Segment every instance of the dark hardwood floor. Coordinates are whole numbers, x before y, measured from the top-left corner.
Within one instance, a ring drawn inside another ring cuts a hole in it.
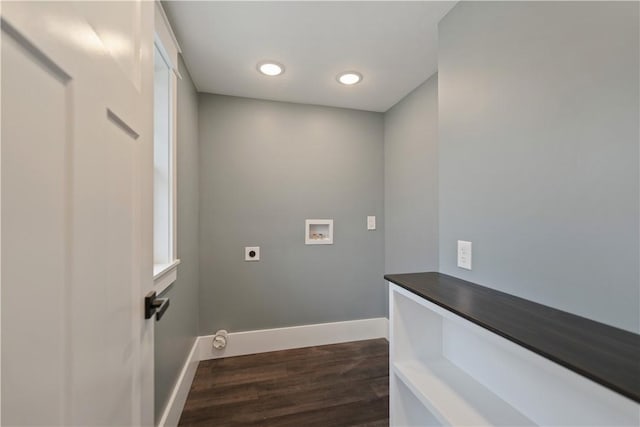
[[[351,426],[368,427],[389,426],[388,393],[388,342],[384,339],[370,340],[265,353],[206,361],[200,363],[180,420],[180,425],[225,426],[257,426],[328,427]]]

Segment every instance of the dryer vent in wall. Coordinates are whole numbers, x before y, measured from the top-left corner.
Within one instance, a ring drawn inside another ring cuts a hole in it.
[[[225,330],[218,330],[215,335],[212,341],[212,344],[213,350],[221,350],[225,348],[227,344],[228,336],[228,332]]]

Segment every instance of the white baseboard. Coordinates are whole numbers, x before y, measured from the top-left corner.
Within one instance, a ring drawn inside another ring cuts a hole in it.
[[[199,360],[205,360],[282,350],[379,338],[388,338],[388,319],[384,318],[367,319],[328,323],[252,331],[231,333],[228,334],[226,349],[218,351],[212,348],[213,335],[198,337],[199,355]]]
[[[387,318],[373,318],[367,319],[290,327],[233,333],[229,333],[228,337],[227,346],[224,350],[213,352],[212,345],[213,336],[201,336],[196,339],[183,367],[159,422],[157,427],[173,427],[177,426],[196,372],[199,361],[220,358],[305,347],[379,338],[389,339],[389,322]]]
[[[157,427],[173,427],[177,426],[196,372],[198,366],[199,358],[198,345],[199,337],[195,341],[187,358],[169,399]]]

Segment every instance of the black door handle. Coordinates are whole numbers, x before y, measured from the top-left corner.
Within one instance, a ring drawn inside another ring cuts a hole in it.
[[[153,291],[146,295],[145,300],[145,319],[150,319],[155,313],[156,317],[156,322],[160,320],[166,311],[169,306],[170,302],[168,298],[156,298],[156,293],[157,292]]]

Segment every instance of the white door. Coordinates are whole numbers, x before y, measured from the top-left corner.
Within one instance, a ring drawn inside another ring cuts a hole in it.
[[[152,287],[152,190],[153,2],[137,1],[117,2],[1,2],[1,332],[2,362],[1,425],[132,425],[153,424],[153,320],[144,321],[143,297]]]

